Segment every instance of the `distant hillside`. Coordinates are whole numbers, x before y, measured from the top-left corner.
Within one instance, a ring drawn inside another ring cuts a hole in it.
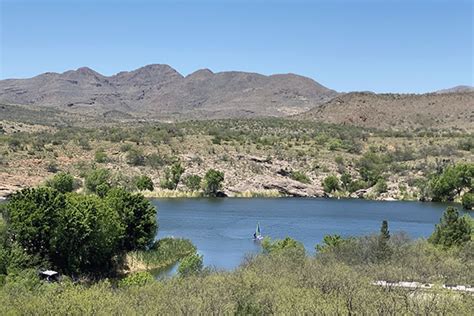
[[[443,93],[451,93],[470,92],[474,92],[474,87],[470,86],[463,85],[459,85],[451,88],[439,90],[435,92],[440,94]]]
[[[217,73],[204,69],[184,77],[168,65],[149,65],[130,72],[121,72],[112,76],[105,76],[85,67],[61,73],[47,73],[28,79],[9,79],[0,81],[0,103],[6,103],[58,108],[70,112],[100,115],[107,113],[149,118],[172,119],[200,119],[274,116],[278,117],[301,113],[327,101],[338,94],[334,91],[329,89],[308,78],[292,74],[266,76],[254,73],[238,72],[225,72]]]
[[[294,118],[299,119],[321,121],[330,123],[345,124],[385,129],[390,128],[398,129],[409,128],[446,128],[455,127],[470,130],[474,130],[474,92],[433,93],[417,95],[413,94],[378,94],[367,92],[353,92],[341,95],[320,106],[309,111],[295,116]]]

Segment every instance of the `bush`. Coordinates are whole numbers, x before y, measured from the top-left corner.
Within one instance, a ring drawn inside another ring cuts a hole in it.
[[[104,196],[110,187],[110,174],[109,170],[105,169],[93,169],[86,175],[85,182],[85,186],[88,191],[94,193]]]
[[[183,277],[199,274],[202,270],[203,266],[203,260],[202,256],[196,253],[183,258],[181,261],[178,268],[178,274]]]
[[[193,191],[197,191],[200,189],[201,185],[202,178],[198,175],[190,175],[186,177],[184,181],[185,185],[187,186],[189,190]]]
[[[108,158],[106,153],[102,150],[97,150],[95,153],[95,162],[99,163],[103,163],[107,162]]]
[[[154,189],[153,181],[149,177],[145,175],[142,175],[135,178],[135,184],[138,190],[142,191],[146,190],[153,191]]]
[[[457,209],[453,207],[448,207],[445,211],[442,218],[440,220],[440,224],[437,224],[433,233],[428,239],[431,243],[443,246],[443,247],[448,248],[454,246],[460,246],[467,242],[471,240],[471,227],[469,222],[464,217],[460,217]]]
[[[46,181],[46,186],[50,187],[62,193],[71,192],[74,190],[74,178],[71,174],[62,172],[57,174],[51,179]]]
[[[459,164],[445,168],[442,173],[433,177],[430,182],[430,186],[432,198],[435,201],[451,201],[465,189],[471,190],[474,176],[474,164],[469,164]]]
[[[203,186],[205,195],[208,196],[215,197],[217,194],[220,189],[221,191],[222,185],[223,180],[224,182],[224,174],[223,172],[212,169],[211,169],[206,172],[203,182]]]
[[[165,172],[165,176],[161,181],[160,186],[165,189],[174,190],[176,189],[180,180],[182,174],[184,173],[185,169],[181,165],[179,162],[175,162],[171,167],[166,169]]]
[[[470,192],[468,192],[464,194],[462,198],[462,202],[463,208],[469,210],[473,209],[474,203],[474,193]]]
[[[323,180],[323,187],[325,192],[330,193],[337,191],[340,188],[339,183],[339,179],[334,175],[330,175]]]
[[[375,191],[379,194],[386,192],[387,192],[388,188],[386,181],[383,179],[379,179],[376,184],[375,187]]]
[[[119,287],[140,286],[142,286],[146,284],[151,283],[155,281],[155,279],[151,273],[147,272],[137,272],[128,275],[124,278],[119,281]]]
[[[142,151],[138,149],[132,149],[128,151],[127,156],[127,162],[129,165],[136,166],[143,166],[145,163],[145,158]]]
[[[290,174],[290,178],[291,178],[294,180],[298,181],[302,183],[308,184],[311,182],[309,178],[307,175],[300,171],[292,171]]]

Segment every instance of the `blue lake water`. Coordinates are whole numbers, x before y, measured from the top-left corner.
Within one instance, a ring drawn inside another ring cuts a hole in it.
[[[262,234],[274,238],[282,238],[289,236],[302,242],[309,252],[314,252],[314,246],[327,234],[339,234],[343,236],[354,236],[378,233],[382,220],[388,220],[391,233],[403,231],[413,238],[429,237],[447,205],[439,203],[367,201],[368,200],[346,199],[338,200],[328,199],[270,198],[258,199],[223,198],[225,199],[155,199],[151,201],[158,207],[159,232],[157,238],[172,236],[190,239],[197,247],[200,254],[204,255],[204,265],[223,269],[232,269],[238,266],[247,253],[258,253],[261,247],[251,239],[258,221],[260,223]]]

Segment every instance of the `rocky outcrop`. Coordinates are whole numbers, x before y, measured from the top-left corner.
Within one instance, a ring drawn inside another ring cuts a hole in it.
[[[313,184],[306,184],[287,178],[280,176],[261,176],[250,180],[245,181],[227,189],[228,195],[231,196],[241,192],[259,192],[267,190],[271,190],[278,191],[282,196],[303,197],[326,197],[325,193],[321,187]]]

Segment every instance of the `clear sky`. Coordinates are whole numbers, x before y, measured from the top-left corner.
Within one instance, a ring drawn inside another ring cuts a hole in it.
[[[449,0],[408,0],[258,1],[174,1],[48,0],[1,0],[0,79],[29,77],[48,71],[60,72],[85,66],[107,75],[153,63],[167,63],[184,75],[201,68],[208,68],[214,71],[238,70],[270,74],[291,72],[311,77],[322,84],[339,91],[368,90],[379,92],[426,92],[463,84],[473,86],[473,1]]]

